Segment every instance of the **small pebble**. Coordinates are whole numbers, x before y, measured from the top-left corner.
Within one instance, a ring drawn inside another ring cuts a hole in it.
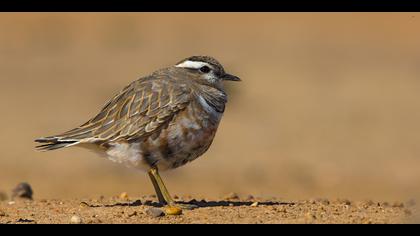
[[[120,199],[124,200],[128,200],[129,196],[128,196],[127,192],[124,192],[120,194],[119,197]]]
[[[97,218],[93,218],[95,219],[91,219],[86,222],[89,224],[98,224],[103,223],[102,220],[101,220]]]
[[[308,199],[308,203],[312,204],[316,204],[318,202],[314,199],[310,199],[309,201]]]
[[[321,204],[328,205],[330,204],[330,201],[328,199],[324,198],[320,198],[316,200],[319,201]]]
[[[135,211],[133,212],[128,214],[129,217],[137,216],[137,211]]]
[[[166,207],[165,208],[165,213],[168,215],[181,215],[182,213],[182,209],[178,207],[172,206],[168,206]]]
[[[311,213],[306,213],[305,216],[306,219],[311,220],[315,220],[316,218],[316,216]]]
[[[81,224],[82,223],[82,219],[78,216],[75,215],[71,217],[70,223],[73,224]]]
[[[239,199],[239,195],[236,193],[233,192],[228,194],[224,197],[224,199],[229,200],[235,200]]]
[[[259,204],[259,202],[255,202],[250,205],[252,207],[257,207]]]
[[[150,209],[149,207],[146,211],[146,213],[150,216],[155,217],[155,218],[164,216],[165,214],[161,209],[152,207]]]
[[[8,215],[2,210],[0,210],[0,217],[3,217]]]
[[[85,202],[82,202],[78,205],[81,207],[90,207],[90,205],[89,204]]]
[[[374,202],[370,200],[365,200],[367,201],[361,201],[357,203],[357,207],[365,209],[367,209],[375,204],[374,203]]]
[[[370,219],[362,219],[362,223],[365,224],[373,224],[373,221]]]
[[[343,204],[349,206],[351,205],[351,201],[347,199],[342,199],[341,202]]]
[[[31,187],[28,183],[22,182],[24,183],[19,183],[12,191],[12,199],[17,198],[21,198],[28,199],[32,200],[33,198],[33,191]]]

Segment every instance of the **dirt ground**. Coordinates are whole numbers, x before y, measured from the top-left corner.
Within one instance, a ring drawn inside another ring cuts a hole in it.
[[[345,223],[363,224],[382,223],[414,223],[413,207],[399,202],[394,203],[366,201],[352,202],[348,200],[336,200],[318,199],[302,201],[286,201],[275,199],[268,200],[249,198],[242,199],[236,198],[227,198],[216,200],[197,200],[190,197],[177,198],[178,202],[198,205],[199,208],[192,210],[184,210],[181,215],[165,215],[157,217],[149,214],[148,209],[160,207],[154,200],[153,196],[145,196],[138,198],[121,199],[116,197],[106,199],[102,197],[90,199],[54,200],[22,200],[0,203],[0,223],[12,224],[21,223],[37,224],[52,223],[64,224],[75,223],[89,224],[112,223],[170,223],[202,223],[207,224],[216,223],[220,224],[231,223],[257,223],[330,223],[334,224]]]

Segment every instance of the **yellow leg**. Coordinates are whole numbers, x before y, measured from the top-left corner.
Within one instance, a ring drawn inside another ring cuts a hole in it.
[[[149,173],[148,173],[154,188],[158,199],[160,201],[158,202],[164,205],[167,204],[164,198],[157,182],[154,177],[149,170]]]
[[[174,205],[175,202],[174,201],[170,195],[163,181],[160,176],[157,168],[151,168],[148,173],[156,192],[158,198],[160,203],[170,205]]]
[[[197,206],[190,204],[176,204],[174,200],[172,198],[164,183],[159,174],[158,169],[156,167],[149,169],[148,173],[156,192],[158,199],[161,204],[170,206],[181,209],[187,209],[189,210],[197,208]]]

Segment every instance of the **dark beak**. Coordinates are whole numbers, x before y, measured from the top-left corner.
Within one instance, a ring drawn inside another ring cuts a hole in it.
[[[234,81],[240,81],[242,80],[238,77],[230,74],[224,74],[222,78],[223,80]]]

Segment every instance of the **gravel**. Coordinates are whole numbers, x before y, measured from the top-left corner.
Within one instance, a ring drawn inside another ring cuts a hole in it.
[[[164,216],[165,215],[164,211],[158,208],[152,207],[146,210],[147,215],[148,215],[155,218]]]
[[[81,217],[80,217],[76,215],[75,215],[71,217],[70,222],[72,224],[81,224],[82,222],[82,221]]]
[[[23,183],[19,183],[12,191],[12,199],[19,198],[28,199],[32,200],[33,196],[33,192],[32,188],[28,183],[24,182]]]
[[[399,204],[384,204],[373,201],[365,201],[361,202],[348,200],[350,202],[325,199],[298,201],[281,201],[265,200],[260,198],[256,201],[251,202],[245,199],[239,199],[230,207],[224,199],[204,200],[196,200],[200,207],[193,210],[183,210],[181,215],[175,215],[165,214],[166,207],[160,207],[156,201],[148,201],[149,198],[131,197],[132,201],[121,203],[119,198],[93,199],[47,199],[28,201],[17,201],[12,205],[0,201],[0,223],[13,223],[25,224],[36,223],[41,224],[45,223],[78,224],[121,223],[125,224],[140,223],[249,223],[379,223],[396,223],[415,222],[420,220],[415,209]],[[179,202],[188,202],[186,198],[180,197]],[[137,201],[145,204],[132,204]],[[81,207],[80,202],[87,202]]]

